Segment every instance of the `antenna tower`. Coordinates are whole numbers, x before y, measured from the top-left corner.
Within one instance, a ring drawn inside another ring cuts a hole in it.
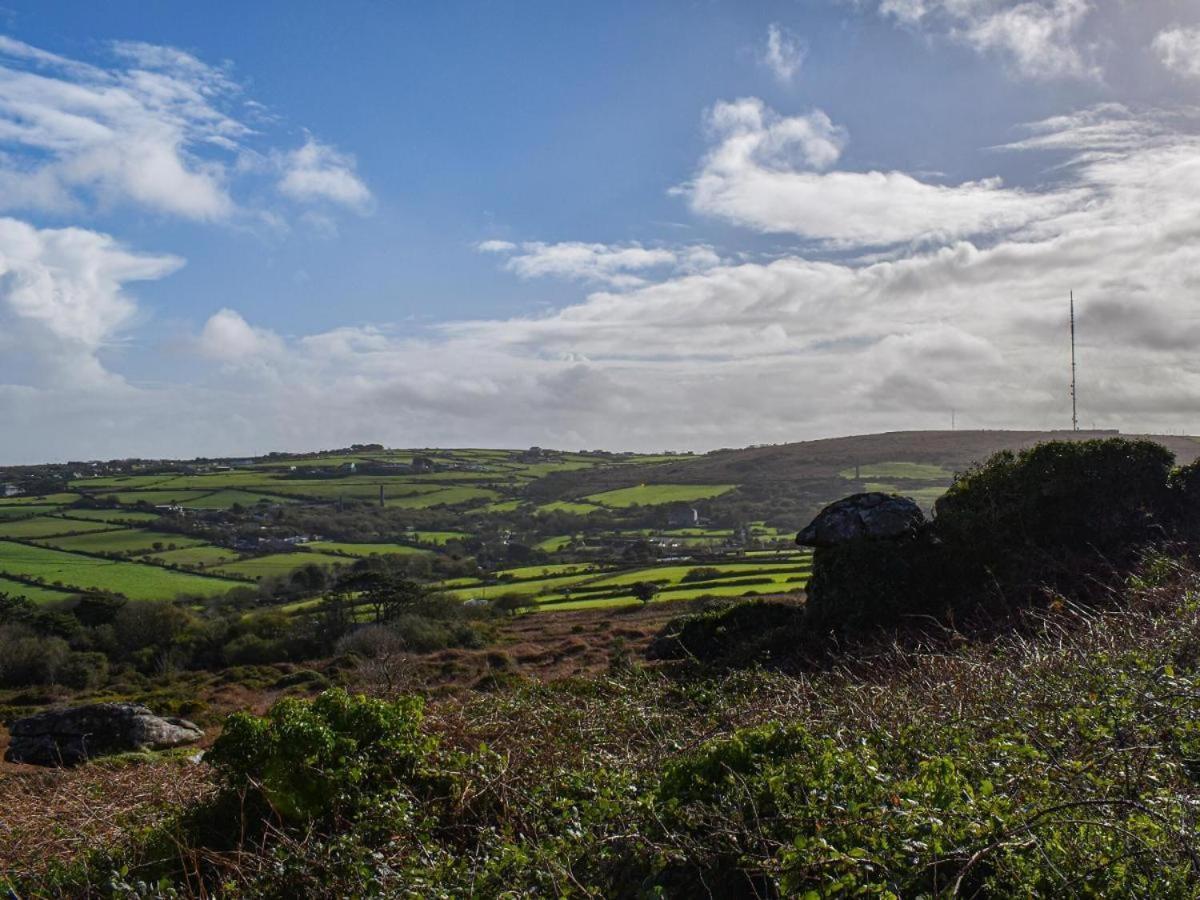
[[[1072,403],[1072,431],[1078,431],[1077,406],[1077,384],[1076,361],[1076,345],[1075,322],[1073,291],[1070,291],[1070,326],[1071,348],[1071,383],[1070,392]]]

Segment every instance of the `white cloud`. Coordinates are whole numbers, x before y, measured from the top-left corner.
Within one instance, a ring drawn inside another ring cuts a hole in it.
[[[705,245],[695,245],[680,247],[645,247],[638,243],[616,244],[573,242],[525,242],[520,245],[505,241],[485,241],[476,245],[479,252],[512,254],[505,264],[505,269],[523,278],[555,277],[602,285],[617,289],[628,289],[643,285],[652,271],[660,273],[697,271],[719,265],[722,260],[713,249]]]
[[[807,54],[803,42],[789,30],[773,22],[768,28],[767,37],[760,60],[772,73],[778,81],[784,84],[790,84],[801,68]]]
[[[283,350],[283,341],[270,330],[250,326],[238,312],[225,308],[215,313],[206,323],[197,341],[197,348],[201,354],[211,359],[226,363],[249,363],[260,362],[267,357],[278,356]]]
[[[1155,38],[1152,46],[1164,66],[1178,74],[1192,78],[1200,78],[1200,27],[1186,27],[1176,26],[1160,32]]]
[[[31,380],[82,387],[93,381],[111,381],[97,355],[133,321],[138,308],[123,289],[128,282],[161,279],[183,264],[177,257],[139,254],[126,249],[108,235],[79,228],[39,229],[14,219],[0,217],[0,346],[8,353],[29,360],[40,369]]]
[[[372,198],[369,190],[356,174],[353,158],[315,140],[310,137],[305,144],[285,157],[279,188],[285,195],[300,201],[326,201],[364,212],[369,206]]]
[[[503,253],[515,250],[517,246],[514,242],[502,240],[493,239],[482,241],[476,244],[476,249],[481,252],[488,253]]]
[[[1086,48],[1080,47],[1080,29],[1094,9],[1092,0],[879,0],[878,13],[911,27],[918,27],[963,43],[982,53],[996,53],[1006,60],[1016,75],[1034,79],[1050,79],[1064,77],[1089,79],[1099,77],[1099,69],[1086,58]]]
[[[133,205],[158,213],[201,221],[229,220],[240,208],[232,190],[234,179],[262,167],[254,160],[273,159],[282,167],[280,187],[292,199],[330,201],[362,209],[370,193],[354,172],[350,158],[310,138],[302,148],[287,154],[254,149],[267,138],[244,121],[269,122],[260,105],[247,101],[226,67],[216,68],[177,48],[122,41],[110,46],[113,64],[105,67],[72,60],[0,35],[0,208],[65,213],[97,206]]]
[[[927,183],[901,172],[822,171],[837,162],[848,136],[819,109],[806,116],[782,117],[765,107],[761,100],[751,98],[715,105],[707,117],[714,144],[692,181],[675,190],[688,199],[693,210],[765,232],[790,233],[835,246],[874,246],[916,241],[943,240],[1016,228],[1053,211],[1062,200],[1005,189],[997,178],[948,186]]]

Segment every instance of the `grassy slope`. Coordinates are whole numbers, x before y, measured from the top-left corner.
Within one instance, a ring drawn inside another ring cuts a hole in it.
[[[221,594],[244,583],[226,579],[205,577],[132,562],[117,561],[8,542],[0,540],[0,572],[27,577],[41,577],[49,584],[59,580],[66,586],[89,590],[103,590],[123,593],[131,599],[162,600],[185,594],[212,596]]]

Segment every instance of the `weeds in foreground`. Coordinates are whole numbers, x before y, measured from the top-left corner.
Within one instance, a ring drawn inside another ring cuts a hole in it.
[[[883,649],[826,672],[795,676],[756,671],[681,680],[653,671],[615,667],[606,678],[538,685],[430,703],[418,728],[428,741],[406,732],[404,766],[396,766],[373,723],[398,715],[413,726],[411,701],[359,709],[346,699],[325,700],[339,720],[315,721],[293,700],[278,722],[302,732],[320,752],[298,754],[278,733],[255,749],[252,736],[270,725],[245,725],[240,768],[217,761],[220,793],[193,801],[168,823],[127,834],[123,846],[86,856],[63,870],[13,878],[17,893],[218,896],[829,896],[1200,896],[1200,577],[1188,566],[1160,558],[1150,560],[1114,609],[1094,613],[1055,603],[1032,630],[983,643]],[[289,800],[278,793],[304,767],[322,796]]]

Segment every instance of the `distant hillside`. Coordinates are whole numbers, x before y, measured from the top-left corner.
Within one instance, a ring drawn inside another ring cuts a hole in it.
[[[634,477],[644,483],[743,484],[768,481],[832,478],[849,468],[887,462],[929,463],[955,473],[1003,449],[1022,449],[1047,440],[1083,440],[1119,436],[1116,431],[1046,431],[958,430],[954,431],[910,431],[851,436],[741,449],[722,450],[628,471],[605,469],[557,474],[552,480],[556,489],[575,482],[589,485],[589,489],[632,485]],[[1200,439],[1188,436],[1146,435],[1174,452],[1178,464],[1188,464],[1200,456]]]
[[[529,496],[545,501],[578,498],[639,484],[737,485],[739,489],[704,505],[704,513],[717,518],[750,521],[762,519],[788,527],[800,527],[826,503],[858,491],[894,492],[910,496],[928,510],[950,484],[955,474],[1003,449],[1020,450],[1048,440],[1083,440],[1119,436],[1117,431],[956,431],[900,431],[713,452],[630,468],[606,467],[554,473],[528,486]],[[1179,464],[1188,464],[1200,456],[1200,439],[1182,436],[1147,436],[1172,450]]]

